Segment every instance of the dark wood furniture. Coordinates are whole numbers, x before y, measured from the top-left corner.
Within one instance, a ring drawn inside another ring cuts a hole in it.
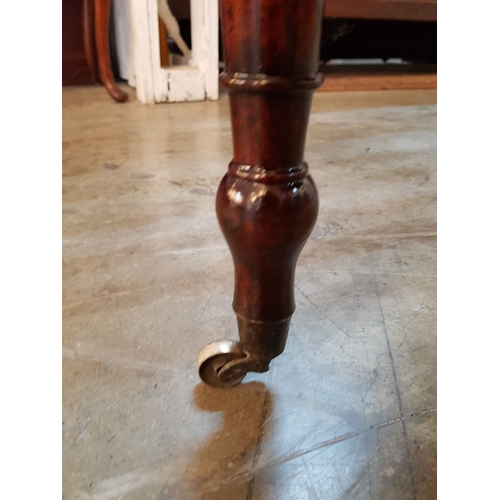
[[[221,0],[223,38],[226,68],[220,79],[229,92],[234,151],[234,156],[217,192],[216,208],[219,224],[231,250],[235,267],[235,285],[233,305],[237,318],[240,342],[223,341],[212,343],[201,351],[198,361],[199,375],[206,383],[218,387],[237,385],[249,371],[263,372],[268,370],[270,361],[284,351],[291,318],[294,311],[294,276],[297,259],[313,228],[318,212],[318,198],[316,188],[303,159],[306,134],[313,91],[322,83],[322,78],[317,74],[322,0]]]
[[[320,59],[326,62],[332,59],[343,59],[342,65],[322,65],[321,70],[325,75],[325,83],[320,91],[326,92],[347,90],[424,89],[435,89],[437,85],[437,0],[325,0],[323,29]],[[349,64],[350,59],[373,59],[377,60],[401,59],[404,64]]]
[[[62,85],[87,85],[96,83],[96,75],[89,71],[85,50],[83,32],[83,0],[63,0],[62,5]]]
[[[91,84],[97,81],[102,82],[111,96],[120,103],[127,99],[127,94],[117,86],[113,76],[109,54],[109,18],[110,0],[63,0],[63,85],[74,84]],[[348,19],[354,21],[366,20],[377,21],[399,21],[432,23],[437,21],[437,0],[325,0],[323,17],[330,19]],[[371,68],[364,70],[345,68],[332,74],[327,68],[327,80],[321,91],[344,90],[426,88],[436,88],[437,80],[435,68],[421,66],[416,68],[389,68],[389,71]],[[179,19],[184,36],[189,40],[190,30],[189,22],[190,12],[190,3],[184,0],[168,0],[173,14]],[[432,53],[432,40],[428,49],[422,48],[422,38],[410,33],[404,39],[415,39],[421,53]],[[337,41],[334,52],[341,58],[349,58],[345,54],[345,44],[339,46]],[[374,57],[380,57],[376,52],[385,52],[370,44]],[[346,52],[356,52],[356,46],[362,43],[359,37],[352,48]],[[164,56],[163,43],[162,48],[162,61],[166,61],[168,56]],[[362,54],[360,58],[371,57]]]
[[[325,0],[324,5],[324,17],[335,18],[364,19],[408,20],[417,21],[437,21],[437,0]],[[174,16],[178,19],[186,19],[190,17],[190,4],[185,0],[169,0],[169,4]]]
[[[62,42],[63,47],[62,60],[62,85],[80,85],[93,84],[100,82],[104,85],[109,94],[118,102],[124,102],[129,96],[116,85],[113,74],[110,53],[109,41],[110,33],[110,0],[63,0],[62,7],[63,18],[62,29]]]
[[[334,18],[363,19],[398,20],[403,21],[437,21],[437,0],[325,0],[325,6],[324,13],[325,17]]]
[[[83,26],[85,50],[89,71],[98,77],[112,98],[118,102],[125,102],[128,98],[128,94],[121,90],[117,85],[112,71],[110,54],[109,41],[110,11],[111,7],[110,0],[84,0],[83,5]]]
[[[334,67],[325,65],[319,68],[325,75],[325,84],[321,87],[320,92],[363,90],[406,89],[435,89],[437,85],[437,0],[325,0],[321,25],[322,35],[320,54],[320,60],[326,62],[332,59],[344,59],[343,65]],[[190,36],[190,4],[184,0],[168,0],[171,10],[179,21],[183,35],[187,40]],[[410,64],[369,66],[349,65],[349,59],[401,59]]]

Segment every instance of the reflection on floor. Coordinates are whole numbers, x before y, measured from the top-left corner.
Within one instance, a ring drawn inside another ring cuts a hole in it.
[[[236,338],[236,322],[232,313],[232,262],[214,215],[214,194],[232,153],[227,96],[216,102],[144,106],[132,98],[126,105],[112,102],[101,88],[66,88],[63,93],[63,298],[63,398],[63,488],[65,500],[192,500],[377,499],[384,500],[431,499],[436,497],[436,297],[436,91],[360,92],[315,95],[305,155],[321,196],[318,223],[300,259],[296,279],[296,309],[285,353],[274,361],[270,373],[249,375],[242,386],[229,390],[214,390],[198,382],[195,366],[197,352],[211,340]]]

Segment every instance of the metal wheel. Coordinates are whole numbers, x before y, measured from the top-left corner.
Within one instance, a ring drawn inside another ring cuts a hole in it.
[[[222,369],[230,362],[241,358],[245,358],[245,354],[242,350],[238,342],[232,341],[219,341],[213,342],[202,349],[198,357],[198,373],[202,381],[213,387],[222,388],[228,388],[239,384],[246,375],[246,371],[236,370],[232,371],[224,370],[222,379],[219,375]]]

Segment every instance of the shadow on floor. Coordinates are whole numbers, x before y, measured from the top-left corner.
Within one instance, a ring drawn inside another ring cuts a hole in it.
[[[200,409],[207,412],[221,412],[222,421],[218,430],[201,445],[194,459],[192,472],[199,498],[205,500],[245,499],[250,500],[269,500],[253,490],[253,469],[257,462],[262,447],[270,430],[268,423],[272,412],[272,397],[264,383],[251,382],[231,389],[215,389],[200,383],[194,390],[194,403]]]

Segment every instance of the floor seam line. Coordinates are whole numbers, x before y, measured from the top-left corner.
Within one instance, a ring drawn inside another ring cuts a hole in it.
[[[406,425],[404,416],[400,389],[398,383],[394,362],[394,358],[390,344],[388,332],[381,301],[377,279],[375,273],[372,271],[372,276],[374,280],[375,288],[379,306],[379,309],[382,321],[384,333],[391,365],[398,403],[399,411],[402,423],[403,435],[407,456],[408,466],[412,489],[412,496],[413,500],[416,500],[416,491],[411,458],[411,454],[409,449]]]
[[[341,331],[348,337],[352,336],[344,329],[339,325],[332,319],[320,308],[313,302],[311,301],[309,297],[304,294],[300,288],[296,285],[295,286],[295,287],[304,298],[317,310],[331,323]]]

